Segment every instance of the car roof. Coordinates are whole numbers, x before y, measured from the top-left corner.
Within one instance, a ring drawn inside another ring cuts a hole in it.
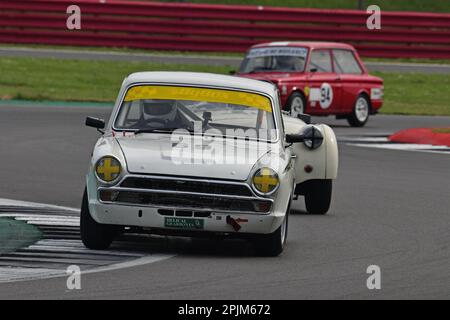
[[[179,85],[191,85],[205,87],[210,87],[208,86],[238,89],[248,91],[255,91],[273,95],[275,87],[272,83],[251,79],[234,76],[224,75],[209,73],[185,72],[138,72],[129,75],[124,81],[123,85],[128,86],[137,83],[157,83]]]
[[[331,42],[321,42],[317,41],[313,42],[307,41],[286,41],[284,42],[270,42],[257,44],[251,47],[252,48],[264,47],[273,46],[277,46],[282,47],[286,46],[301,47],[306,47],[312,49],[319,49],[332,48],[347,49],[354,50],[354,47],[351,45],[343,43]]]

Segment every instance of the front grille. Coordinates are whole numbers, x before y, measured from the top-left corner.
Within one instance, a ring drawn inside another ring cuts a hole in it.
[[[176,194],[152,192],[144,192],[135,191],[122,190],[118,191],[114,191],[115,194],[113,202],[140,205],[146,205],[166,207],[200,209],[224,211],[253,212],[265,213],[270,211],[271,207],[271,201],[262,199],[242,199],[224,198],[219,196],[207,195],[183,194]],[[108,189],[100,190],[99,196],[102,201],[111,202]]]
[[[122,182],[120,186],[126,188],[172,191],[203,193],[208,194],[230,195],[247,196],[254,196],[250,190],[246,185],[238,184],[229,184],[217,182],[184,180],[150,178],[144,177],[128,177]]]

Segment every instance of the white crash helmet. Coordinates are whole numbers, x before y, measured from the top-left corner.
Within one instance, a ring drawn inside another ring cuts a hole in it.
[[[172,122],[175,118],[177,113],[176,102],[175,100],[141,100],[142,108],[142,113],[145,120],[154,120],[166,122]]]

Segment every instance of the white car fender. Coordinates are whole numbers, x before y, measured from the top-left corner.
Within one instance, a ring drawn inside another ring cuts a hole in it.
[[[122,167],[122,176],[127,173],[127,168],[125,158],[119,145],[116,140],[113,136],[104,136],[99,138],[96,144],[89,164],[89,168],[88,173],[86,177],[86,184],[88,196],[91,215],[98,223],[99,221],[95,207],[92,205],[97,203],[97,195],[96,197],[97,190],[100,185],[100,183],[96,177],[95,172],[95,167],[97,163],[102,157],[107,156],[112,156],[116,158],[120,163]]]
[[[339,161],[339,156],[338,149],[337,140],[336,136],[334,132],[329,126],[325,125],[321,125],[324,132],[324,141],[326,149],[326,166],[325,179],[333,179],[333,180],[337,178]]]

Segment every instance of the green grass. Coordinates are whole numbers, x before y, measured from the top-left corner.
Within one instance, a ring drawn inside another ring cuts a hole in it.
[[[13,251],[19,248],[25,247],[32,244],[36,241],[41,237],[41,233],[35,226],[27,224],[27,223],[10,218],[0,218],[0,254]]]
[[[231,67],[225,66],[166,64],[139,62],[96,61],[23,58],[0,58],[0,99],[40,100],[82,101],[111,102],[115,99],[123,79],[130,73],[138,71],[189,71],[206,72],[227,74]],[[385,79],[385,104],[380,112],[390,114],[450,115],[450,75],[439,74],[383,73],[373,73]]]
[[[429,115],[450,115],[450,75],[442,74],[425,74],[403,73],[388,73],[374,72],[373,74],[382,77],[385,82],[385,103],[380,112],[387,114],[406,114]]]
[[[342,9],[354,9],[358,8],[358,0],[190,0],[190,2],[220,4],[258,5],[267,6],[294,7]],[[366,7],[370,5],[379,5],[382,10],[395,11],[418,11],[441,12],[450,12],[450,2],[447,0],[439,0],[437,1],[423,0],[364,0],[364,6]]]
[[[0,58],[0,99],[39,100],[90,101],[109,102],[115,99],[123,79],[131,73],[139,71],[197,71],[217,73],[226,73],[233,68],[228,67],[165,64],[138,62],[94,61],[51,59],[19,58]]]

